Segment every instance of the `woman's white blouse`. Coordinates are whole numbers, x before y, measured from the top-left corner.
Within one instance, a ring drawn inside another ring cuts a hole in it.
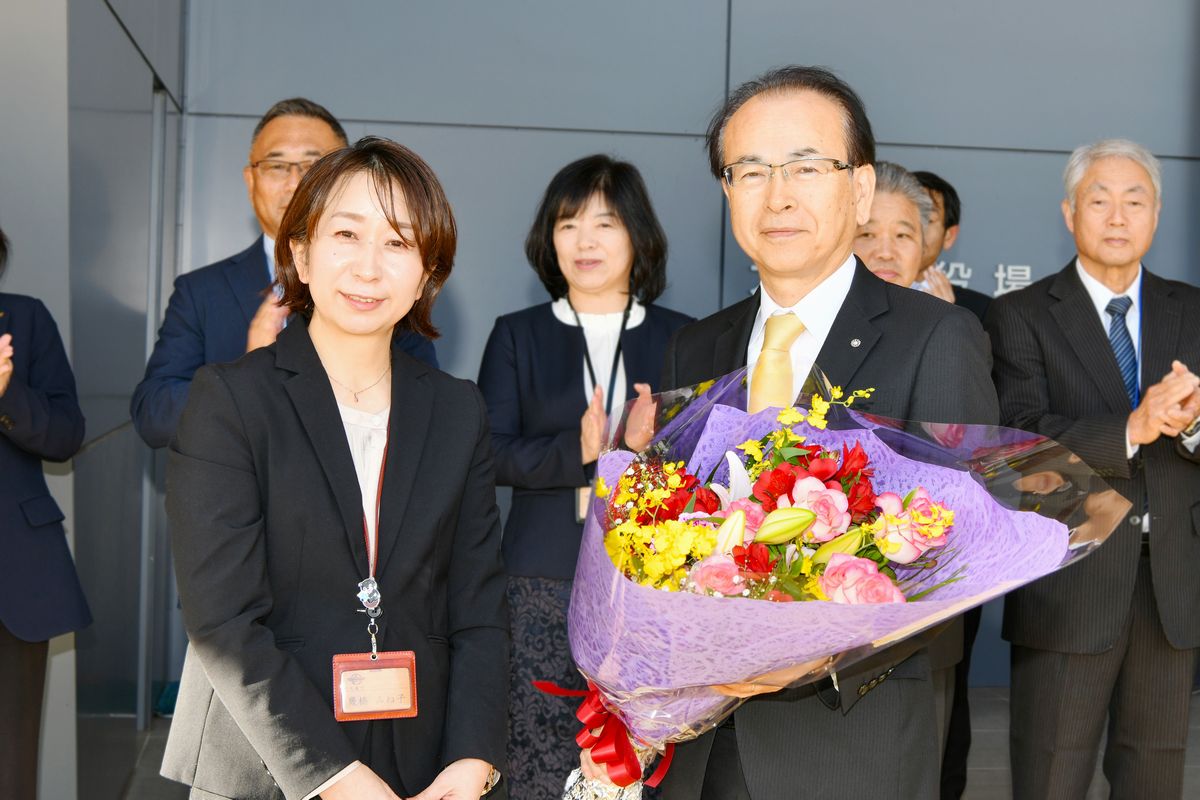
[[[579,321],[582,325],[586,344],[591,357],[597,380],[601,382],[602,389],[606,393],[621,330],[621,322],[624,311],[600,314],[579,313]],[[625,400],[627,387],[623,356],[618,365],[613,394],[616,398],[612,404],[612,409],[615,414]],[[552,311],[559,322],[576,328],[575,316],[566,297],[562,297],[552,302]],[[646,314],[644,306],[633,300],[626,329],[633,329],[644,322]],[[585,362],[582,367],[584,396],[590,402],[593,390],[593,383]],[[607,395],[603,403],[608,404]]]
[[[386,448],[390,406],[375,414],[369,413],[338,403],[361,492],[364,514],[367,524],[369,551],[375,551],[374,545],[377,535],[376,502],[378,497],[380,473]]]

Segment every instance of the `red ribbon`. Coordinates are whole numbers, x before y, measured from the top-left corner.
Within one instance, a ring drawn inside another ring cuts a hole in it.
[[[605,706],[600,690],[589,680],[587,691],[566,689],[547,681],[533,681],[534,687],[545,693],[555,696],[585,698],[576,711],[576,716],[584,726],[576,736],[576,743],[583,749],[590,748],[593,761],[604,766],[610,781],[621,787],[629,786],[641,778],[642,768],[628,731],[623,722]],[[649,787],[656,787],[665,776],[673,756],[674,744],[667,744],[662,760],[654,772],[644,783]]]

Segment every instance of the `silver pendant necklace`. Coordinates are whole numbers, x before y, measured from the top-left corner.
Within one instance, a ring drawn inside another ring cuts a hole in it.
[[[331,374],[327,373],[330,379],[339,386],[352,394],[355,404],[359,404],[360,395],[373,388],[381,382],[391,370],[390,363],[383,373],[373,382],[369,385],[360,389],[356,390],[345,384],[340,381]]]

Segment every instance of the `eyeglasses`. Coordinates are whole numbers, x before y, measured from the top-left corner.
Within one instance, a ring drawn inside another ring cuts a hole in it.
[[[810,156],[779,164],[769,164],[751,161],[739,162],[723,167],[721,173],[729,186],[749,189],[765,187],[777,169],[786,180],[804,182],[813,181],[837,171],[853,169],[853,165],[829,157]]]
[[[302,178],[311,167],[315,164],[317,159],[312,159],[301,161],[290,161],[274,159],[265,159],[249,164],[260,176],[267,180],[282,183],[288,179],[293,168],[298,171],[298,177]]]

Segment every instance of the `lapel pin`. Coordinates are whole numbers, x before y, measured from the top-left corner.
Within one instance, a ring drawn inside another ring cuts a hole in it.
[[[860,339],[855,338],[850,341],[851,347],[856,348],[860,347],[862,343]]]

